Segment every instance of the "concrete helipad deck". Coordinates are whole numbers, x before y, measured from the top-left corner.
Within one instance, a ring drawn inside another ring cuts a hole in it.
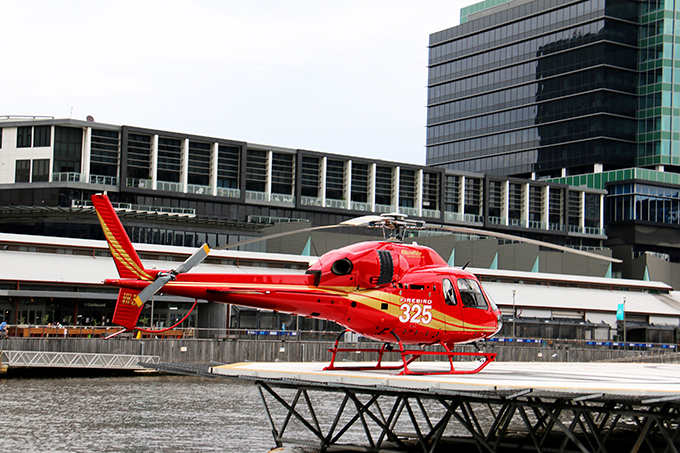
[[[210,371],[216,375],[261,379],[301,380],[316,384],[339,384],[387,387],[397,389],[417,389],[423,391],[451,391],[512,394],[530,389],[533,394],[569,394],[574,396],[587,395],[606,398],[616,395],[638,398],[663,397],[680,400],[680,364],[602,363],[499,362],[490,363],[482,372],[471,375],[451,375],[399,376],[397,372],[373,371],[323,371],[326,363],[278,363],[239,363],[214,367]],[[447,369],[447,363],[423,362],[409,366],[413,371]],[[353,364],[344,362],[343,367]]]

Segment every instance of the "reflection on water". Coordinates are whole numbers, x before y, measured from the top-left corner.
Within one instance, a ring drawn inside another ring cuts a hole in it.
[[[0,380],[0,443],[4,451],[81,452],[107,451],[112,452],[187,452],[208,451],[265,453],[275,446],[266,418],[257,387],[251,384],[223,379],[212,379],[178,376],[136,376],[132,377],[64,378],[54,379],[12,379]]]

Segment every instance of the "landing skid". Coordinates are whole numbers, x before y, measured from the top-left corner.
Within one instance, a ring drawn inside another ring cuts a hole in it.
[[[404,349],[403,343],[395,333],[391,332],[397,341],[399,348],[398,352],[401,356],[402,364],[398,365],[386,366],[382,364],[383,355],[386,351],[390,352],[394,349],[392,344],[384,343],[380,349],[362,348],[338,348],[339,342],[347,331],[346,329],[337,337],[333,348],[328,350],[332,355],[331,362],[324,370],[385,371],[391,371],[402,370],[398,375],[430,375],[453,374],[474,374],[479,372],[496,358],[497,353],[471,352],[453,352],[446,345],[442,344],[446,351],[433,351],[411,350]],[[373,353],[378,353],[378,359],[376,365],[372,366],[367,365],[359,366],[336,366],[335,361],[338,352]],[[421,357],[426,355],[435,356],[447,357],[451,368],[447,371],[413,371],[408,368],[410,364]],[[482,358],[482,362],[477,368],[470,370],[458,370],[454,368],[453,357],[457,356],[478,357]]]

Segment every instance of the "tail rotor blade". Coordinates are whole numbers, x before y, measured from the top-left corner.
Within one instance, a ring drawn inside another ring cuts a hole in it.
[[[140,306],[144,303],[159,291],[166,283],[175,277],[171,274],[164,274],[159,275],[157,279],[152,282],[139,293],[136,299],[136,303]]]
[[[209,255],[210,249],[207,244],[205,244],[195,252],[183,263],[174,270],[174,273],[177,274],[187,272],[200,263]]]

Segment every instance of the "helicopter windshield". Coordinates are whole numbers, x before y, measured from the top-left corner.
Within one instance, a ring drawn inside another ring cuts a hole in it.
[[[460,293],[461,299],[464,307],[470,307],[483,309],[487,309],[488,305],[480,287],[475,280],[461,278],[457,280],[458,289]]]

